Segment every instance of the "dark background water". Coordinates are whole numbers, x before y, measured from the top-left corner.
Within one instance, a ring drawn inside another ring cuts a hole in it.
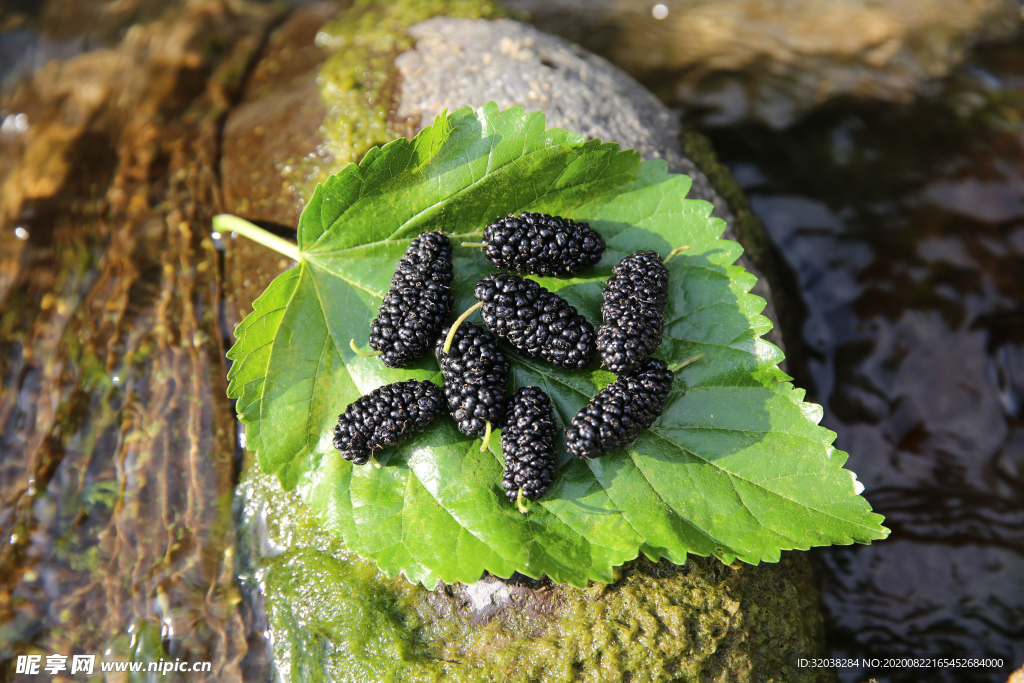
[[[799,298],[802,356],[788,359],[797,383],[826,408],[823,424],[838,433],[836,446],[851,454],[847,466],[857,472],[867,498],[893,531],[889,540],[871,546],[837,547],[815,551],[820,564],[829,649],[834,652],[926,654],[1011,653],[1017,666],[1024,657],[1024,129],[1024,46],[1014,45],[984,50],[933,98],[912,106],[835,102],[820,109],[786,132],[755,127],[704,130],[748,194],[790,274],[792,289],[779,295]],[[1001,677],[945,673],[898,680],[1005,680]]]
[[[789,289],[776,295],[798,301],[801,314],[789,366],[797,383],[826,408],[823,424],[839,434],[835,445],[850,454],[848,465],[865,485],[864,495],[886,518],[893,536],[872,546],[837,547],[817,551],[830,653],[956,655],[965,653],[1010,655],[1020,667],[1024,654],[1024,44],[984,49],[925,101],[909,106],[844,101],[827,104],[784,132],[751,125],[703,130],[749,195],[788,272]],[[131,16],[115,16],[106,24],[85,24],[68,17],[64,29],[38,34],[26,23],[0,33],[0,87],[7,88],[45,62],[116,42],[131,23],[152,19],[168,3],[150,0],[134,3]],[[877,671],[878,680],[1005,681],[1005,676],[948,672],[895,679]],[[38,18],[47,3],[20,1],[7,6]],[[864,680],[864,675],[841,671],[844,681]],[[83,10],[103,3],[82,1]]]

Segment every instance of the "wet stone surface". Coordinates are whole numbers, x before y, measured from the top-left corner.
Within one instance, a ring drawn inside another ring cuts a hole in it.
[[[316,43],[316,36],[322,26],[342,10],[341,5],[334,3],[314,3],[295,12],[272,34],[258,64],[247,78],[241,101],[230,113],[223,132],[223,154],[220,162],[226,210],[254,221],[265,220],[292,227],[296,226],[303,204],[298,171],[292,171],[306,158],[318,159],[323,153],[322,127],[326,110],[320,98],[317,77],[328,53]]]

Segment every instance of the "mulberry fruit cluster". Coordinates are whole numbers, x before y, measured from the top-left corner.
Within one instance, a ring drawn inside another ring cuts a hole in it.
[[[636,373],[620,378],[600,391],[573,419],[566,431],[567,447],[572,454],[587,459],[596,458],[623,448],[634,441],[644,429],[650,427],[662,412],[670,392],[674,376],[662,359],[651,358],[647,360]]]
[[[485,258],[496,267],[513,270],[517,272],[549,276],[562,276],[572,274],[599,261],[605,249],[605,241],[584,222],[578,223],[569,219],[538,213],[525,212],[517,216],[512,215],[499,219],[485,228],[483,235]]]
[[[507,400],[506,395],[510,365],[493,335],[485,329],[471,323],[464,323],[456,329],[448,354],[444,352],[445,335],[438,339],[435,351],[444,375],[444,392],[448,407],[461,432],[467,435],[483,435],[486,430],[486,424],[489,420],[492,428],[501,427],[505,416]]]
[[[525,386],[515,392],[510,401],[506,424],[502,432],[501,440],[505,463],[502,486],[509,500],[515,501],[521,488],[525,498],[535,500],[543,496],[553,481],[556,468],[556,431],[552,406],[548,397],[539,387]]]
[[[399,443],[409,436],[422,430],[444,413],[444,392],[439,386],[428,381],[409,380],[380,387],[349,405],[341,416],[334,430],[333,444],[345,458],[357,465],[365,464],[373,452]]]
[[[582,369],[589,365],[596,353],[596,336],[593,326],[566,301],[533,281],[505,273],[487,275],[475,287],[475,297],[483,304],[482,315],[487,328],[510,343],[518,350],[529,356],[539,358],[561,368]]]
[[[547,492],[555,477],[557,432],[551,400],[538,386],[526,386],[507,397],[511,366],[498,344],[497,336],[506,340],[521,353],[569,370],[587,368],[599,350],[604,364],[619,376],[575,415],[565,433],[568,451],[579,458],[597,458],[631,444],[663,412],[675,377],[664,362],[649,356],[661,343],[668,290],[668,271],[655,251],[637,251],[615,266],[603,292],[600,333],[568,302],[533,281],[508,273],[494,273],[481,279],[474,288],[477,303],[442,333],[454,298],[450,288],[453,277],[452,248],[447,238],[437,231],[414,238],[397,268],[369,339],[387,366],[398,367],[413,361],[432,345],[444,375],[444,387],[412,380],[382,386],[348,406],[334,429],[334,446],[351,462],[364,465],[376,450],[392,446],[424,428],[447,410],[465,435],[489,437],[492,428],[500,428],[505,465],[502,486],[507,497],[526,512],[519,497],[537,500]],[[484,230],[484,254],[493,265],[539,275],[567,275],[600,261],[605,241],[585,223],[532,212],[500,219]],[[487,329],[464,320],[479,307]]]
[[[637,251],[614,267],[605,287],[601,309],[603,324],[598,333],[597,346],[601,354],[603,364],[620,377],[634,372],[661,343],[664,325],[664,312],[668,290],[668,271],[655,251]]]
[[[390,288],[371,327],[370,346],[380,352],[382,362],[389,367],[404,367],[428,351],[447,321],[454,298],[450,288],[453,275],[452,247],[448,238],[439,232],[429,232],[420,235],[410,243],[392,278]]]

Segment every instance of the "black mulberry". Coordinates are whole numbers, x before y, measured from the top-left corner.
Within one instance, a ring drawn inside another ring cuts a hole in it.
[[[605,249],[604,239],[584,222],[577,222],[561,217],[529,212],[524,212],[518,216],[512,215],[499,219],[485,228],[483,235],[483,244],[466,244],[462,246],[484,246],[484,257],[496,267],[513,270],[517,272],[548,276],[562,276],[572,274],[599,261]]]
[[[582,409],[574,417],[566,431],[567,449],[574,455],[584,458],[595,458],[620,449],[632,443],[642,431],[652,425],[663,411],[675,376],[661,359],[652,358],[647,360],[636,374],[621,377],[603,389]]]
[[[435,351],[444,375],[444,392],[451,415],[457,421],[459,430],[466,435],[486,435],[488,420],[492,428],[501,427],[505,417],[507,398],[506,394],[510,368],[510,364],[500,349],[494,336],[485,329],[471,323],[464,323],[456,329],[448,352],[444,353],[445,335],[438,339]]]
[[[664,312],[668,290],[668,271],[655,251],[637,252],[622,260],[614,269],[603,290],[602,313],[603,324],[598,333],[597,345],[604,365],[620,377],[634,372],[652,352],[660,346],[664,327]]]
[[[371,325],[370,346],[380,352],[381,362],[390,367],[402,367],[422,356],[433,344],[448,319],[454,299],[450,287],[453,276],[452,248],[449,239],[440,232],[422,233],[410,243],[392,278],[390,288],[383,301],[377,317]]]
[[[569,369],[581,369],[589,366],[596,353],[596,336],[593,326],[566,301],[533,281],[505,273],[495,273],[487,276],[475,285],[474,295],[482,305],[482,317],[488,329],[499,336],[506,339],[518,350],[529,356],[542,359],[556,366]]]
[[[509,409],[501,437],[505,465],[502,485],[510,501],[516,501],[521,488],[523,497],[534,500],[539,499],[547,490],[553,481],[556,469],[556,431],[552,406],[548,397],[541,389],[535,386],[526,386],[515,392],[509,402]]]
[[[390,384],[380,387],[350,404],[339,418],[338,424],[334,429],[333,444],[345,458],[357,465],[365,464],[373,452],[399,443],[409,436],[423,429],[444,413],[444,391],[433,382],[410,380]]]

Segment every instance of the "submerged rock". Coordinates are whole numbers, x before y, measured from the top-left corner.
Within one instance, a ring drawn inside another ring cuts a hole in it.
[[[817,0],[666,0],[660,4],[617,0],[584,3],[578,0],[502,0],[512,10],[527,12],[537,26],[567,36],[612,61],[655,91],[665,101],[702,115],[708,125],[730,125],[749,119],[784,128],[805,111],[833,97],[843,95],[907,103],[960,63],[972,44],[1007,38],[1021,27],[1019,7],[1003,0],[883,0],[876,2],[821,2]]]
[[[823,640],[816,588],[804,553],[785,553],[779,564],[725,566],[715,559],[694,557],[681,566],[638,559],[622,567],[616,583],[580,589],[517,577],[505,581],[488,575],[472,585],[440,584],[433,591],[379,573],[373,564],[348,552],[338,537],[321,526],[297,492],[283,492],[276,480],[249,466],[238,489],[245,511],[240,548],[244,585],[253,587],[254,610],[265,609],[276,667],[284,680],[299,681],[327,674],[332,679],[492,681],[674,681],[752,680],[799,681],[831,680],[831,673],[796,669],[797,654],[815,651]],[[656,98],[615,67],[577,47],[516,21],[435,18],[402,30],[393,43],[411,48],[373,69],[400,84],[385,102],[371,102],[389,113],[381,138],[416,132],[443,110],[495,100],[502,107],[521,105],[547,113],[549,126],[561,126],[640,150],[645,158],[664,158],[673,170],[694,176],[694,195],[708,200],[741,238],[749,233],[699,168],[681,151],[679,122]],[[259,273],[251,267],[261,248],[233,241],[224,270],[235,323],[251,304],[251,299],[282,267],[267,261]],[[324,124],[314,131],[312,120],[295,117],[288,123],[289,157],[308,157],[317,134],[326,146],[336,123],[328,106]],[[296,79],[247,97],[247,126],[260,125],[261,101],[274,118],[273,98],[307,85],[315,77],[312,68]],[[234,205],[260,199],[260,181],[226,159],[221,163]],[[314,40],[344,52],[346,26],[360,25],[362,8],[329,24]],[[286,225],[294,224],[294,208],[278,202],[259,203],[259,219]],[[281,172],[261,147],[225,141],[252,152],[249,164],[281,183]],[[346,85],[329,63],[319,71],[319,90],[337,101]],[[244,135],[240,110],[229,119],[227,136]],[[308,192],[317,175],[308,174],[293,196]],[[335,63],[351,56],[325,51]],[[771,296],[762,279],[759,294]],[[359,126],[362,114],[348,111]],[[465,13],[468,3],[451,2]]]

